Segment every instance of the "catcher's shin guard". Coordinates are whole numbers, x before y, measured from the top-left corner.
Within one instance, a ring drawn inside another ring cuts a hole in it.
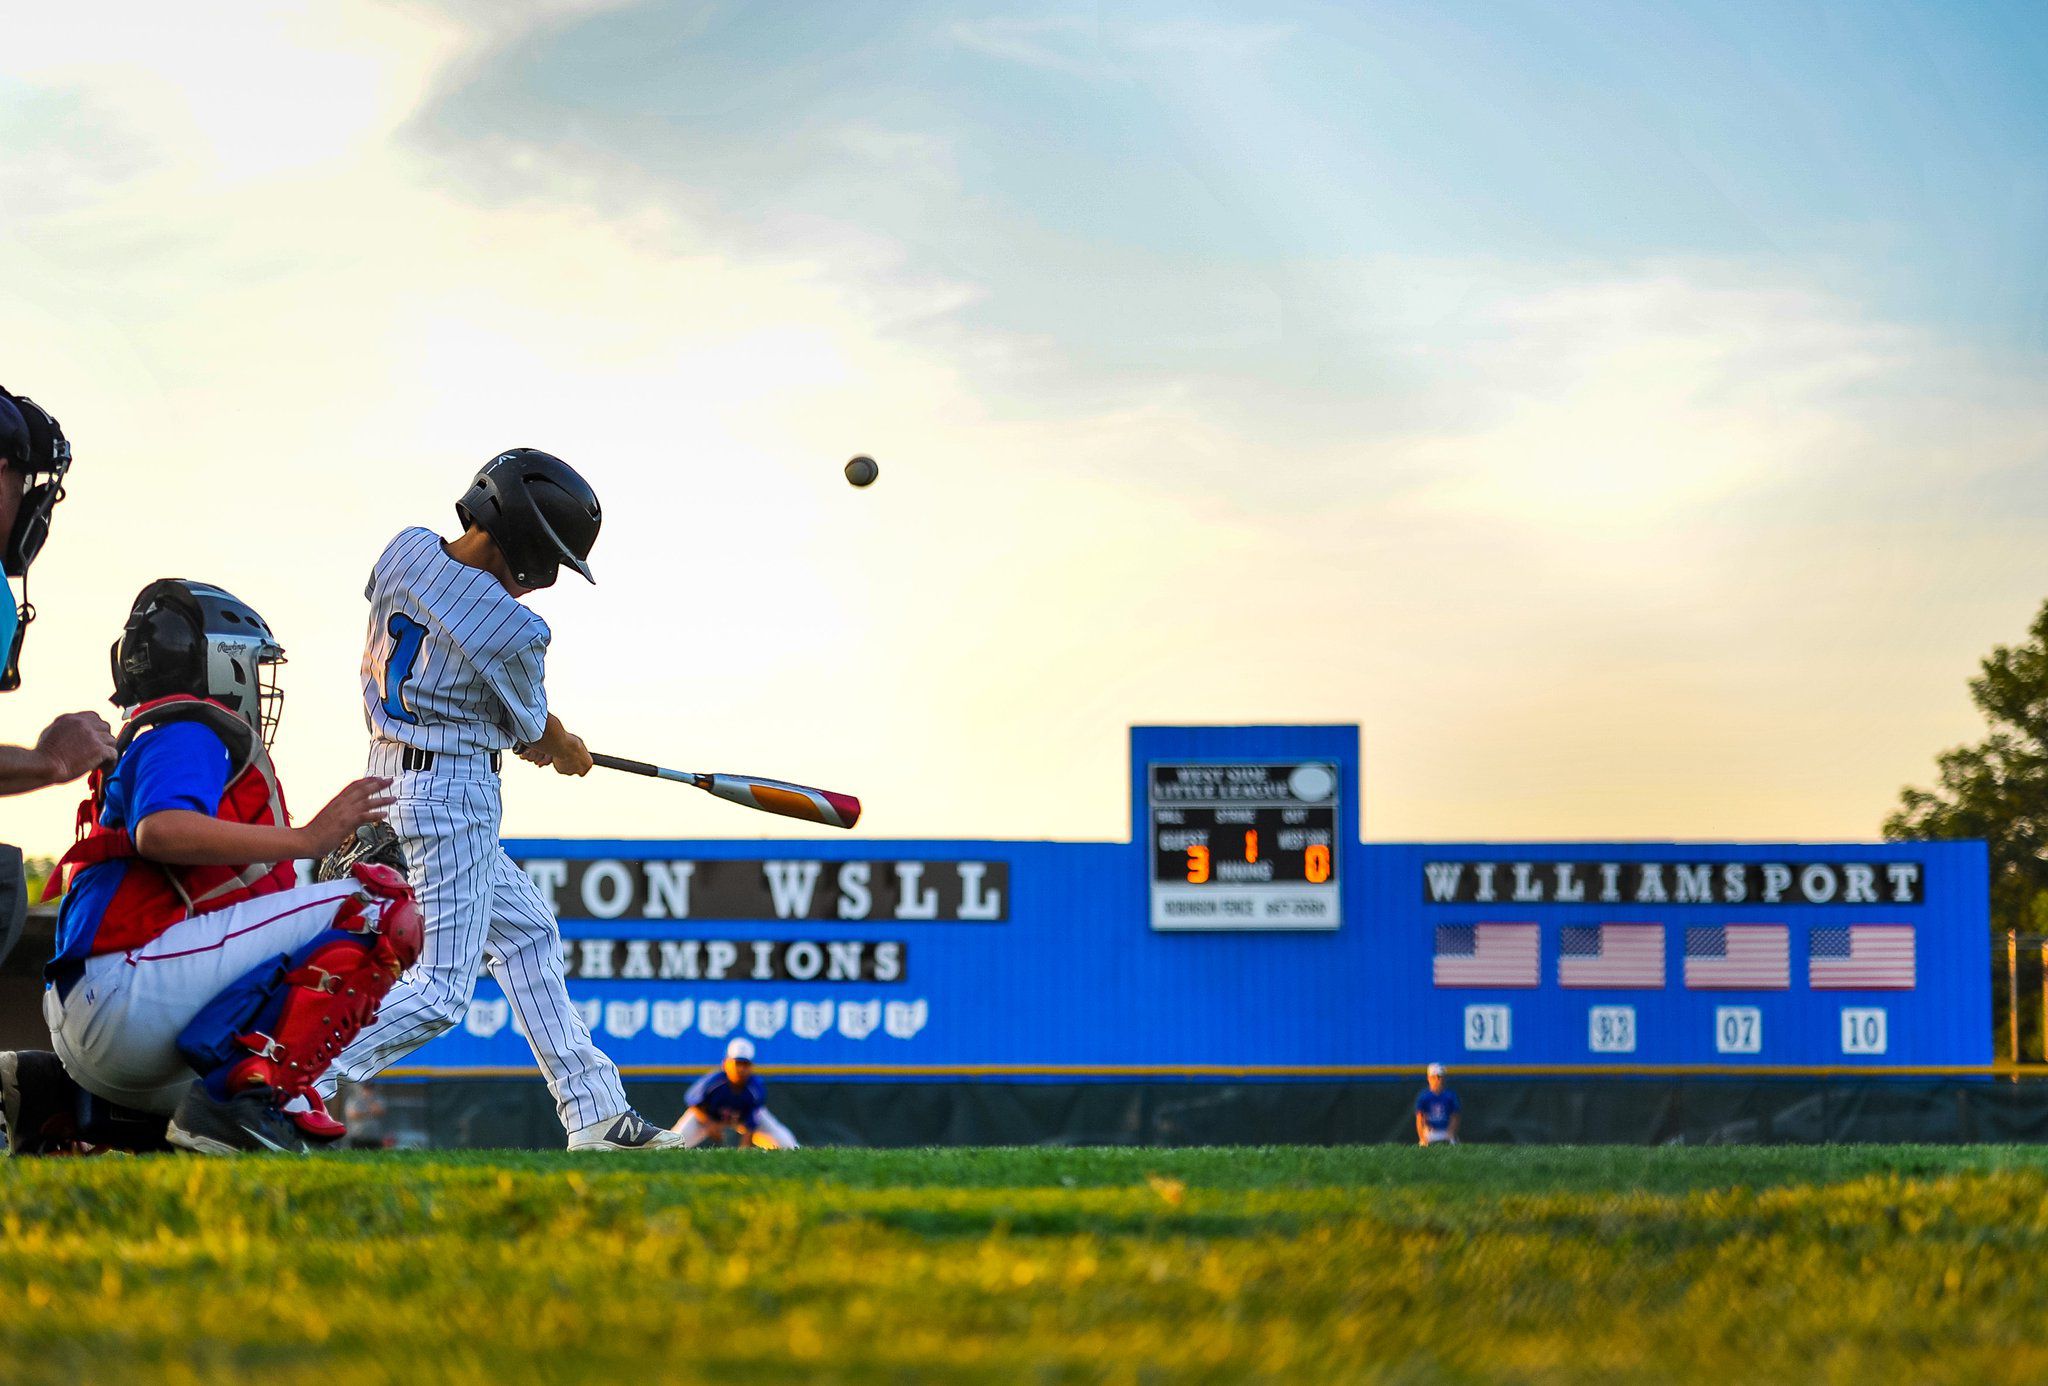
[[[331,926],[294,953],[272,960],[238,980],[199,1013],[179,1037],[179,1050],[218,1102],[259,1086],[271,1090],[280,1104],[295,1096],[313,1097],[313,1084],[359,1031],[376,1017],[378,1004],[403,971],[417,959],[423,940],[422,922],[408,890],[387,871],[367,867],[381,879],[364,879],[365,893],[346,900]],[[307,1133],[329,1140],[342,1134],[341,1126],[316,1103]]]

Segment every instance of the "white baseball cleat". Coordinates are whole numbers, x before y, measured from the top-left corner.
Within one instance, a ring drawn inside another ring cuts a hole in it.
[[[635,1111],[629,1109],[621,1115],[584,1126],[569,1135],[568,1146],[569,1151],[609,1151],[684,1148],[683,1138],[675,1132],[658,1127],[647,1121]]]

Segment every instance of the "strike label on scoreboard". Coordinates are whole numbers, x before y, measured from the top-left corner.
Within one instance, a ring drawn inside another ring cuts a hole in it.
[[[1339,775],[1333,763],[1312,761],[1262,764],[1152,763],[1148,766],[1148,803],[1151,838],[1151,917],[1154,930],[1325,930],[1338,928],[1341,918],[1337,841]]]

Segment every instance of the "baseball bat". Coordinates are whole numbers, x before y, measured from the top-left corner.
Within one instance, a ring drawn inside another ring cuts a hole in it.
[[[692,785],[716,796],[752,809],[845,829],[853,829],[861,815],[861,804],[856,797],[785,782],[751,776],[679,771],[636,760],[592,752],[593,764],[604,768]]]

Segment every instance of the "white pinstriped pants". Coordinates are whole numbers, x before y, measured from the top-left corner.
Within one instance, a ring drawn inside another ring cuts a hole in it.
[[[597,1046],[566,990],[558,922],[531,880],[501,847],[502,788],[485,755],[438,755],[429,771],[405,771],[397,743],[372,741],[368,774],[393,777],[396,799],[390,819],[402,842],[425,927],[423,955],[384,998],[377,1021],[362,1031],[329,1072],[359,1083],[373,1077],[460,1020],[468,1008],[480,970],[486,963],[508,998],[515,1023],[528,1040],[568,1132],[619,1115],[629,1107],[616,1066]]]

